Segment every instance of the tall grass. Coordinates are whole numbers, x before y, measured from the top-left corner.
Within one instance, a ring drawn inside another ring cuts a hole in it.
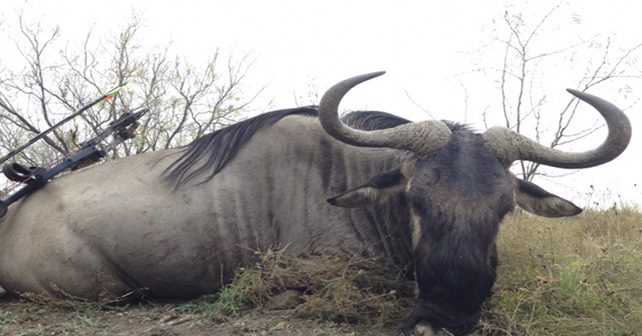
[[[634,209],[625,208],[619,210],[599,211],[589,210],[578,216],[565,219],[549,219],[523,214],[511,216],[504,221],[498,241],[501,259],[495,293],[486,306],[488,314],[477,335],[642,335],[642,214]]]

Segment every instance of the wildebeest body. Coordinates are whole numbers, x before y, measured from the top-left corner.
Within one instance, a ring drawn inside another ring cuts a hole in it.
[[[163,169],[179,156],[180,150],[157,151],[109,162],[61,177],[13,207],[0,226],[0,283],[5,289],[92,298],[102,295],[116,295],[145,288],[147,295],[160,298],[186,298],[217,290],[221,279],[229,280],[238,265],[250,263],[254,256],[253,251],[286,245],[289,252],[343,252],[394,257],[400,264],[411,261],[408,228],[397,223],[408,221],[397,208],[401,202],[391,202],[390,207],[351,210],[332,207],[326,199],[366,180],[371,176],[395,167],[406,154],[398,151],[346,147],[324,133],[315,117],[292,115],[256,133],[232,161],[215,177],[204,183],[198,180],[177,189],[163,179]]]

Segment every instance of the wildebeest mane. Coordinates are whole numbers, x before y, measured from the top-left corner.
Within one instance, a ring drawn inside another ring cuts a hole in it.
[[[198,138],[184,148],[182,155],[164,170],[165,179],[176,186],[182,185],[196,177],[209,171],[209,175],[202,181],[205,182],[213,177],[229,163],[256,132],[265,127],[272,125],[288,115],[302,115],[315,116],[319,114],[315,108],[307,107],[300,108],[279,110],[261,114],[252,118],[236,123]]]
[[[318,117],[318,110],[314,107],[302,107],[291,109],[279,110],[265,113],[231,125],[201,137],[184,147],[184,151],[181,156],[168,166],[164,171],[165,179],[175,186],[183,185],[199,176],[207,175],[201,182],[205,182],[211,179],[229,163],[252,137],[255,133],[264,128],[274,124],[285,117],[294,115],[311,116]],[[342,118],[345,123],[351,127],[363,130],[370,130],[392,128],[411,121],[384,112],[366,111],[349,112]]]

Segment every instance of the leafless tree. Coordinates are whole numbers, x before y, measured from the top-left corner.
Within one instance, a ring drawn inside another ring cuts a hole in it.
[[[558,49],[542,51],[547,45],[540,40],[547,38],[543,30],[563,4],[559,3],[532,25],[526,23],[521,13],[505,12],[500,22],[504,29],[504,37],[496,40],[504,48],[502,68],[497,71],[499,75],[499,89],[501,96],[501,104],[505,126],[519,133],[524,133],[553,148],[572,143],[584,138],[601,128],[596,120],[591,126],[578,130],[571,127],[577,118],[578,99],[571,98],[560,107],[554,128],[545,131],[543,127],[543,116],[540,112],[547,101],[546,93],[537,87],[538,71],[542,62],[552,58],[560,58],[570,66],[577,67],[582,58],[577,55],[596,55],[594,59],[589,58],[583,66],[585,70],[575,85],[578,90],[584,91],[603,84],[614,82],[619,79],[640,79],[642,76],[636,68],[631,66],[635,61],[642,44],[638,44],[626,49],[615,50],[609,37],[598,37],[594,40],[571,43]],[[540,171],[540,164],[522,161],[518,163],[521,176],[524,180],[531,180],[537,175],[546,173]]]

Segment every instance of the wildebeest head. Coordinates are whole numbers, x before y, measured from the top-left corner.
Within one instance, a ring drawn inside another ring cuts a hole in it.
[[[338,83],[327,91],[321,100],[319,115],[321,123],[328,134],[345,143],[357,146],[396,148],[414,153],[396,169],[373,177],[365,183],[328,200],[331,204],[346,207],[358,207],[384,202],[392,195],[402,194],[410,205],[414,264],[419,295],[412,314],[405,324],[408,330],[424,320],[436,329],[445,328],[455,334],[467,334],[478,321],[482,304],[489,295],[494,282],[497,259],[495,240],[504,215],[513,209],[516,203],[529,212],[548,217],[573,216],[582,211],[572,203],[552,194],[531,183],[516,178],[508,169],[515,160],[527,160],[555,167],[570,168],[585,168],[599,165],[614,159],[627,147],[631,134],[631,126],[625,115],[609,102],[585,93],[569,90],[572,94],[596,108],[606,120],[609,132],[606,141],[596,149],[579,153],[568,153],[545,147],[506,128],[494,127],[481,134],[472,131],[462,125],[433,120],[407,124],[393,128],[368,132],[349,128],[338,119],[338,105],[343,97],[352,87],[384,73],[380,72],[354,77]]]

